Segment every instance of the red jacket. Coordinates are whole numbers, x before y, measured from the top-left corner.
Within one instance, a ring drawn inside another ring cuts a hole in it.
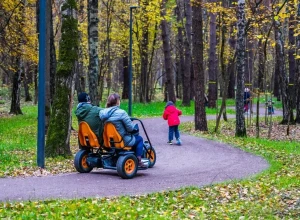
[[[180,115],[182,115],[182,111],[177,109],[175,106],[171,105],[167,107],[166,107],[163,114],[163,118],[166,120],[168,120],[168,125],[171,126],[175,126],[180,124],[179,114]]]

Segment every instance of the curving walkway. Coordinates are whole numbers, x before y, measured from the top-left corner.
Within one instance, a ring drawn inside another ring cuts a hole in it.
[[[262,158],[232,147],[226,144],[221,143],[191,136],[185,134],[181,134],[181,138],[183,142],[183,146],[170,145],[166,144],[168,131],[167,123],[161,118],[153,118],[143,120],[146,129],[152,143],[157,153],[157,160],[155,166],[149,170],[138,171],[136,178],[128,180],[121,179],[114,170],[95,170],[88,174],[73,173],[53,176],[18,178],[0,178],[0,201],[9,201],[40,200],[55,198],[73,198],[96,197],[144,194],[159,191],[175,189],[187,186],[202,186],[214,183],[228,180],[245,178],[268,168],[268,163]],[[182,122],[189,121],[193,121],[193,117],[181,117]]]

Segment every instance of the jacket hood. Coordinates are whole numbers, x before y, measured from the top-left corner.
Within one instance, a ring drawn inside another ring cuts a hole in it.
[[[172,101],[168,101],[166,104],[165,108],[167,108],[169,106],[174,106],[174,103]]]
[[[115,106],[107,108],[106,108],[99,112],[99,116],[102,121],[104,121],[108,119],[112,114],[112,113],[118,109],[119,109],[119,106]]]
[[[75,114],[79,120],[83,120],[89,113],[92,107],[93,106],[89,103],[79,103],[75,112]]]
[[[166,111],[170,112],[171,113],[175,112],[176,111],[176,107],[173,105],[168,105],[170,106],[166,106]]]

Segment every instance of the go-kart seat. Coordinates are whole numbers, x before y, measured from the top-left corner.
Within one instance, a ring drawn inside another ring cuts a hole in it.
[[[109,148],[113,147],[117,148],[121,148],[125,150],[131,150],[131,147],[127,146],[126,147],[122,137],[117,130],[113,124],[114,123],[108,122],[106,124],[105,122],[103,134],[104,146]]]
[[[80,121],[78,135],[80,144],[81,146],[88,147],[99,148],[100,146],[99,142],[98,141],[97,137],[94,132],[90,129],[90,127],[87,122],[82,121],[81,123]]]

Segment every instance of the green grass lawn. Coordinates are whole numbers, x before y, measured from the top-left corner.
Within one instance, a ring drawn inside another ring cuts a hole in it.
[[[9,202],[0,203],[0,218],[9,219],[128,219],[298,219],[300,212],[300,147],[299,142],[274,141],[252,138],[235,138],[221,132],[226,129],[234,127],[234,123],[231,119],[228,123],[222,122],[220,134],[216,134],[212,132],[216,122],[209,121],[209,132],[205,133],[194,131],[194,123],[183,123],[180,130],[198,136],[224,142],[252,153],[262,156],[270,163],[270,168],[262,173],[243,180],[216,184],[200,188],[194,187],[183,188],[179,190],[149,194],[144,196],[129,196],[102,198],[64,200],[60,199],[43,201]],[[36,107],[30,106],[22,108],[24,115],[0,118],[0,175],[4,176],[7,170],[18,167],[20,173],[29,166],[35,166],[36,130]],[[153,109],[153,116],[160,116],[164,107],[164,102],[154,107],[149,105],[146,109]],[[136,117],[150,117],[144,112],[139,112],[139,108],[144,110],[145,106],[135,108]],[[59,158],[60,162],[67,159]]]

